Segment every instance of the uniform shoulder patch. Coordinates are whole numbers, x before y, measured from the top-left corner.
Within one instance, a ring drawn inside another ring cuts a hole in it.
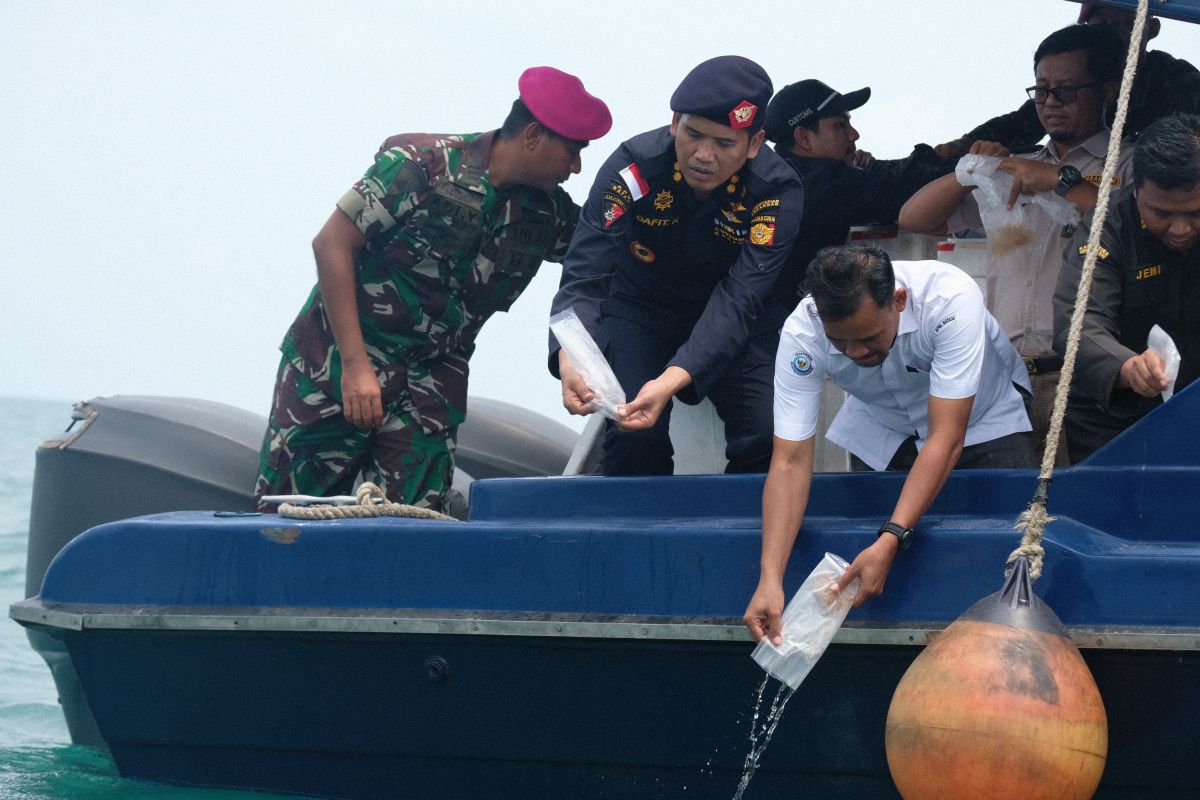
[[[1102,246],[1098,246],[1097,256],[1099,260],[1106,260],[1110,257],[1110,252]],[[1079,246],[1077,251],[1079,256],[1086,256],[1089,251],[1088,245],[1084,244]]]
[[[406,160],[400,165],[393,184],[394,191],[402,193],[418,193],[426,191],[431,187],[423,169],[411,160]]]

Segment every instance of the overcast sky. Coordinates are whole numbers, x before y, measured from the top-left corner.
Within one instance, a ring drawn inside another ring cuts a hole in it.
[[[577,74],[613,110],[614,129],[584,152],[583,172],[565,187],[582,204],[599,164],[624,138],[669,122],[668,97],[690,67],[712,56],[735,53],[761,62],[777,86],[815,76],[844,92],[870,85],[873,99],[853,116],[863,147],[880,157],[900,157],[919,141],[936,144],[1020,103],[1032,77],[1031,54],[1042,37],[1075,19],[1079,5],[1063,0],[921,0],[863,0],[851,3],[606,2],[306,2],[109,2],[8,3],[0,27],[0,254],[6,312],[0,316],[0,394],[74,401],[112,393],[201,397],[266,414],[278,360],[277,344],[315,281],[310,242],[340,196],[363,173],[384,137],[399,132],[468,132],[497,127],[516,94],[516,78],[525,67],[546,63]],[[471,393],[524,405],[574,427],[582,425],[561,409],[558,385],[545,370],[545,327],[560,268],[548,263],[512,311],[487,323],[472,363]],[[1156,47],[1200,64],[1200,30],[1166,20]]]

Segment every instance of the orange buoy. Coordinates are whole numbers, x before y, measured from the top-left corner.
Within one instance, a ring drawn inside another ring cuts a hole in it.
[[[894,693],[886,723],[886,754],[892,778],[904,800],[963,799],[1020,797],[1026,800],[1070,800],[1091,798],[1099,783],[1107,756],[1107,718],[1097,686],[1079,652],[1053,611],[1032,593],[1027,560],[1021,556],[1002,590],[979,601],[934,639],[910,666]]]

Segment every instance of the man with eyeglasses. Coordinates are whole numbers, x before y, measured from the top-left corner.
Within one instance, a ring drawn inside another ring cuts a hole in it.
[[[1156,17],[1148,16],[1139,48],[1138,66],[1130,96],[1129,108],[1124,130],[1127,137],[1135,137],[1156,120],[1174,113],[1200,113],[1200,70],[1185,60],[1176,58],[1161,50],[1147,50],[1148,43],[1160,32],[1161,23]],[[935,150],[942,158],[956,158],[966,153],[975,141],[996,141],[1016,153],[1034,149],[1042,137],[1043,130],[1034,102],[1028,101],[1017,110],[991,119],[957,139],[936,146]],[[1122,38],[1124,51],[1128,49],[1135,17],[1134,10],[1110,6],[1097,2],[1083,2],[1077,22],[1090,26],[1111,28]],[[1110,124],[1115,112],[1115,103],[1107,109]]]
[[[1030,373],[1033,392],[1031,415],[1039,459],[1043,451],[1062,360],[1053,350],[1053,294],[1063,261],[1062,252],[1073,230],[1058,223],[1027,197],[1037,192],[1055,192],[1085,213],[1094,207],[1110,137],[1105,121],[1105,107],[1114,101],[1121,72],[1122,47],[1118,34],[1105,27],[1073,25],[1051,34],[1040,45],[1034,55],[1035,85],[1027,89],[1049,141],[1035,153],[1002,159],[998,168],[1013,176],[1013,191],[1008,204],[1022,203],[1033,236],[1020,246],[999,248],[994,241],[988,252],[987,305],[1024,359]],[[928,184],[907,201],[900,213],[900,224],[913,231],[932,233],[954,232],[983,226],[971,186],[961,186],[953,173]],[[1129,175],[1128,147],[1120,156],[1114,183],[1123,186]],[[970,151],[985,155],[1008,155],[997,143],[977,142]],[[1066,464],[1066,447],[1059,446],[1059,464]]]

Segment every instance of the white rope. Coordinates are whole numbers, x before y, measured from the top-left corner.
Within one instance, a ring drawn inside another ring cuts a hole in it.
[[[1124,69],[1118,101],[1088,240],[1087,249],[1069,329],[1067,344],[1051,417],[1037,490],[1029,506],[1019,517],[1013,528],[1023,532],[1021,545],[1008,556],[1007,570],[1011,571],[1016,559],[1023,555],[1029,559],[1031,580],[1036,581],[1042,570],[1044,551],[1041,544],[1046,524],[1054,519],[1045,512],[1048,488],[1052,478],[1072,378],[1095,266],[1100,247],[1101,234],[1107,214],[1113,179],[1116,172],[1131,90],[1136,72],[1148,10],[1148,0],[1139,0]]]
[[[279,505],[278,514],[285,517],[314,520],[328,520],[346,518],[360,518],[384,516],[390,516],[453,521],[454,518],[430,509],[399,503],[389,502],[381,489],[373,483],[364,482],[357,489],[355,495],[357,501],[355,505],[333,505],[327,504],[297,505],[285,502]]]

